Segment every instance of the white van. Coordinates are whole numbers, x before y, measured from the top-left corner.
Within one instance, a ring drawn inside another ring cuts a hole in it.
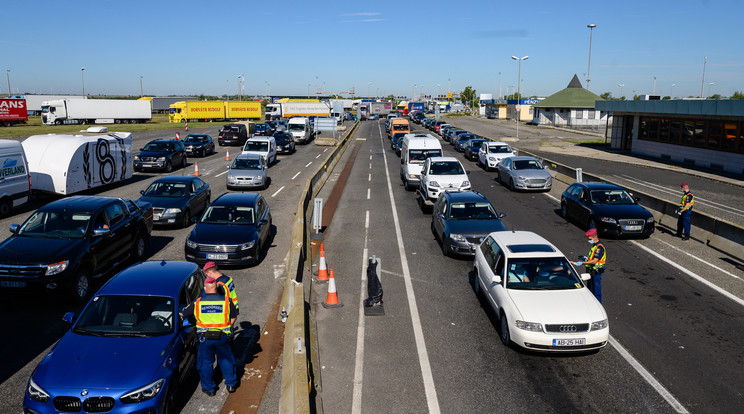
[[[24,150],[22,145],[19,141],[9,140],[0,140],[0,170],[0,216],[6,216],[10,213],[12,209],[27,202],[29,198],[30,186],[30,179],[28,165]]]
[[[312,131],[310,125],[310,120],[305,117],[297,117],[289,119],[288,126],[287,130],[292,134],[293,140],[297,143],[305,144],[311,140],[312,136]]]
[[[429,134],[405,134],[401,148],[401,158],[400,177],[407,190],[415,189],[419,186],[422,167],[426,159],[432,157],[440,157],[443,155],[440,140]]]
[[[266,162],[267,166],[271,166],[276,161],[277,155],[277,147],[275,138],[272,136],[254,136],[246,141],[243,148],[242,154],[256,154],[262,156]]]

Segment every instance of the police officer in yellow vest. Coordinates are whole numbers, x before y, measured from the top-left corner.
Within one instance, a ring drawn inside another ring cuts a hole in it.
[[[596,228],[591,228],[585,234],[589,243],[593,245],[586,260],[574,262],[574,265],[578,266],[585,265],[591,276],[588,286],[599,302],[602,303],[601,286],[601,282],[602,274],[605,270],[606,252],[604,245],[599,240]]]
[[[690,192],[688,183],[682,183],[681,186],[683,194],[679,207],[677,211],[678,215],[678,219],[676,236],[681,238],[685,241],[690,239],[691,215],[694,202],[694,195]]]
[[[239,305],[234,283],[232,278],[221,273],[215,262],[210,261],[205,264],[203,268],[203,271],[206,277],[212,277],[216,279],[219,293],[224,294],[229,296],[236,309],[236,317],[239,313]]]
[[[204,282],[204,294],[195,303],[184,309],[184,315],[193,314],[196,320],[196,328],[199,341],[197,360],[197,367],[200,377],[202,391],[209,396],[215,396],[218,388],[213,379],[213,364],[216,357],[224,378],[227,391],[231,393],[235,392],[239,384],[236,374],[236,362],[228,338],[231,332],[231,328],[235,321],[237,312],[234,305],[228,296],[218,293],[216,279],[212,277],[207,277]]]

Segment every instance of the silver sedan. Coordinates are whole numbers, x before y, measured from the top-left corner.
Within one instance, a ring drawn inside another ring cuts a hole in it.
[[[533,157],[525,156],[517,156],[503,159],[498,165],[497,170],[497,180],[501,183],[509,186],[511,190],[521,189],[522,190],[538,190],[549,191],[552,186],[552,177],[539,160]]]
[[[260,188],[265,189],[268,185],[267,167],[266,160],[259,154],[250,153],[239,155],[228,168],[228,172],[226,176],[226,185],[228,189]]]

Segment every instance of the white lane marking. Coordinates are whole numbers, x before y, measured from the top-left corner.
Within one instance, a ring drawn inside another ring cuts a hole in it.
[[[225,171],[219,174],[215,175],[215,177],[218,177],[223,175],[227,173],[228,172],[230,171],[228,170],[226,171]]]
[[[273,272],[274,278],[275,280],[284,275],[285,270],[286,266],[283,264],[279,264],[281,265],[273,265]]]
[[[380,142],[383,147],[384,168],[386,176],[389,198],[396,232],[396,236],[404,279],[405,284],[406,294],[408,300],[418,357],[420,365],[429,414],[440,414],[440,408],[437,395],[425,342],[421,321],[418,310],[406,253],[403,242],[401,230],[389,172],[387,166],[387,159],[382,134],[380,129]]]
[[[369,156],[370,162],[372,159],[372,155]]]
[[[356,351],[354,375],[353,386],[352,409],[352,414],[361,414],[362,391],[363,377],[365,320],[363,300],[360,300],[358,312],[358,326],[356,342]],[[368,259],[368,247],[369,211],[366,211],[364,247],[363,251],[361,279],[360,298],[364,298],[367,290],[366,282],[366,266]]]
[[[654,388],[658,394],[662,396],[677,413],[688,413],[685,407],[660,383],[654,378],[652,374],[641,365],[614,337],[610,336],[608,341],[628,363]]]
[[[630,242],[666,263],[672,266],[696,280],[704,284],[719,293],[727,297],[740,305],[744,306],[744,300],[723,289],[702,277],[678,264],[671,260],[633,240],[630,241]]]
[[[272,195],[271,197],[273,198],[274,197],[281,191],[286,187],[283,186],[280,188],[273,194]]]
[[[560,200],[553,196],[548,193],[544,193],[546,196],[552,199],[558,203],[560,203]]]
[[[318,159],[321,155],[322,154],[319,154],[314,158]]]
[[[323,150],[323,154],[324,153],[328,151],[328,148],[327,148]]]
[[[294,180],[297,176],[301,174],[301,172],[297,172],[291,179],[292,180]]]
[[[371,182],[371,174],[369,174],[368,177],[368,182]]]
[[[683,250],[661,239],[657,239],[657,240],[678,251],[690,257],[691,258],[701,262],[717,270],[730,276],[740,280],[744,280],[740,277],[703,259],[698,257]]]
[[[370,188],[368,188],[367,191],[367,198],[369,201],[370,197]]]
[[[370,170],[372,168],[372,164],[370,161],[369,168]]]
[[[312,163],[313,162],[308,162],[310,163],[306,164],[305,168],[309,167]]]

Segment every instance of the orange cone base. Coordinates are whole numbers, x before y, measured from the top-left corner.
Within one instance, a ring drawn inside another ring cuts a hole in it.
[[[333,301],[337,302],[334,304],[330,304],[326,302],[322,302],[322,306],[327,309],[330,308],[336,308],[343,307],[343,303],[339,302],[338,301],[337,297],[336,296],[335,300],[331,299],[326,300],[328,301],[329,300],[333,302]]]

